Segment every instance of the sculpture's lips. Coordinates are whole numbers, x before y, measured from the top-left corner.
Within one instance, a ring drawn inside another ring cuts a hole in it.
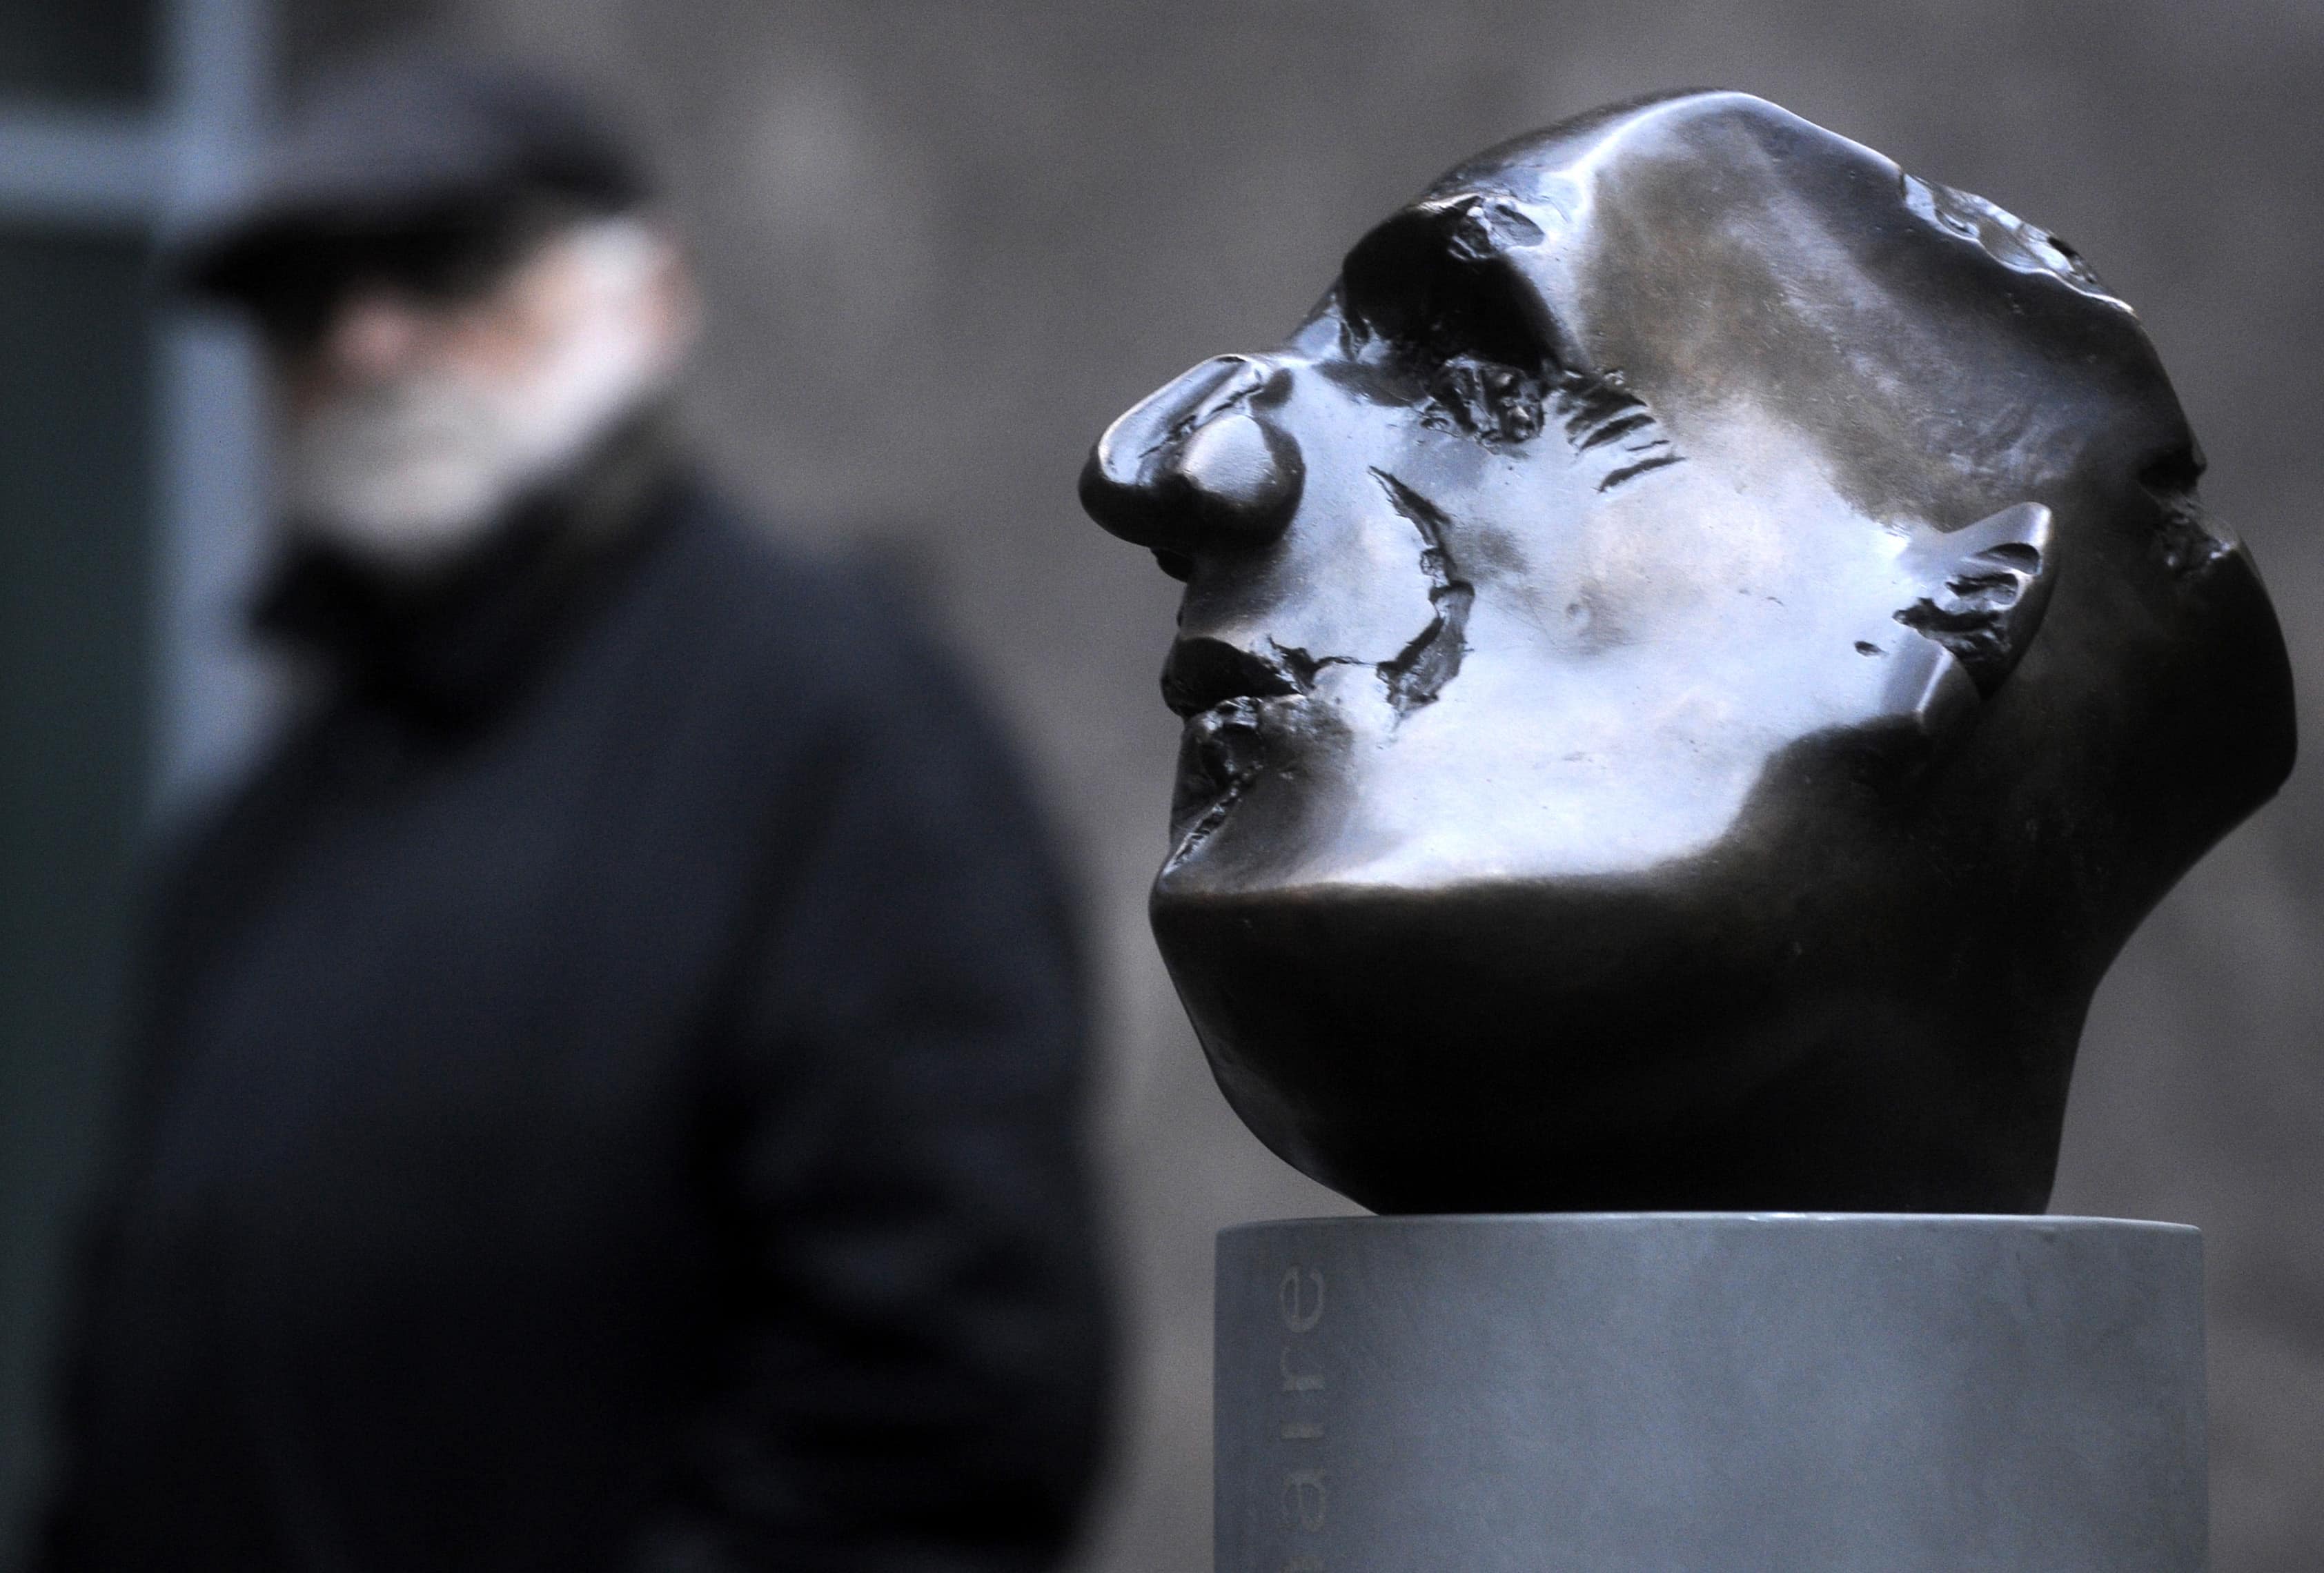
[[[1265,764],[1265,741],[1259,726],[1264,702],[1299,695],[1304,688],[1279,662],[1216,639],[1195,636],[1180,639],[1172,649],[1161,679],[1166,704],[1185,720],[1172,804],[1173,864],[1190,855],[1223,821]]]
[[[1165,702],[1175,713],[1188,719],[1235,699],[1290,695],[1304,690],[1279,661],[1207,636],[1180,639],[1173,647],[1160,677]]]
[[[1183,731],[1172,801],[1173,865],[1187,857],[1222,823],[1264,768],[1265,741],[1260,729],[1260,700],[1246,695],[1227,698],[1190,716]]]

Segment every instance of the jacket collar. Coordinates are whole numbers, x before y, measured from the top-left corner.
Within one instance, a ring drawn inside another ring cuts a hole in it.
[[[535,674],[545,657],[622,575],[618,570],[661,530],[687,480],[670,436],[667,410],[658,407],[622,425],[561,481],[518,501],[477,544],[457,560],[422,575],[387,572],[325,544],[305,540],[288,548],[253,611],[253,626],[262,637],[319,655],[346,703],[381,708],[423,725],[459,731],[482,723]]]

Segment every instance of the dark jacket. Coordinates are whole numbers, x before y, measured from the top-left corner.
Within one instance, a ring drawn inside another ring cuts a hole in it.
[[[400,600],[319,558],[290,575],[269,611],[277,630],[328,647],[343,689],[208,829],[165,888],[134,1135],[92,1269],[67,1415],[64,1474],[39,1553],[51,1573],[143,1569],[1035,1568],[1058,1551],[1089,1480],[1103,1381],[1093,1243],[1075,1122],[1085,1024],[1056,875],[1008,752],[956,676],[896,610],[848,575],[792,565],[696,486],[666,475],[606,539],[537,516],[428,596]]]

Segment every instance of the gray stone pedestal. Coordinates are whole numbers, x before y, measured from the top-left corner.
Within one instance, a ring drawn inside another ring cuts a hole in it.
[[[2200,1235],[2185,1226],[2047,1217],[1640,1214],[1349,1219],[1262,1223],[1223,1231],[1217,1245],[1216,1573],[2200,1573],[2206,1558],[2205,1418]]]

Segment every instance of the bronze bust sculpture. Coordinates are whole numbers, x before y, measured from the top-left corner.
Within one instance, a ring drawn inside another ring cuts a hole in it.
[[[1602,110],[1479,155],[1358,242],[1317,310],[1273,352],[1209,360],[1127,412],[1101,438],[1082,480],[1086,508],[1187,584],[1163,687],[1185,725],[1170,852],[1152,896],[1155,931],[1223,1091],[1264,1142],[1308,1173],[1379,1210],[1741,1210],[2040,1211],[2048,1198],[2074,1049],[2092,991],[2129,933],[2186,868],[2281,784],[2294,751],[2289,669],[2271,607],[2248,557],[2197,502],[2200,451],[2137,319],[2060,240],[1760,100],[1709,91]]]

